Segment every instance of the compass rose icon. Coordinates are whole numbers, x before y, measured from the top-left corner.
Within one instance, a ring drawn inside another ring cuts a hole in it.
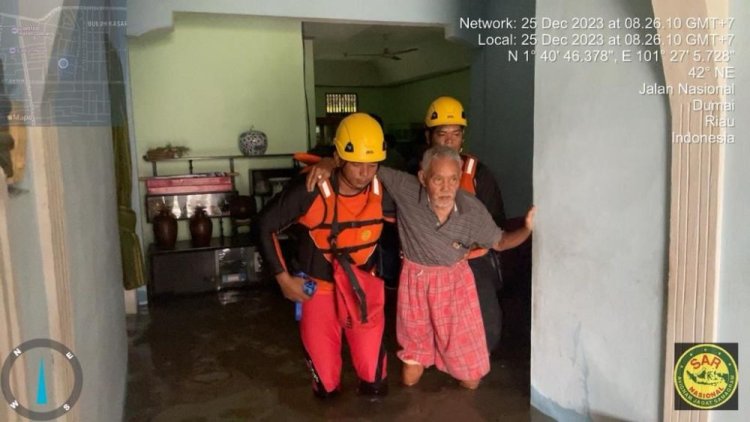
[[[28,419],[41,421],[55,419],[67,413],[74,405],[80,397],[83,385],[83,379],[82,368],[78,359],[70,349],[61,343],[50,339],[39,338],[25,342],[12,350],[4,362],[0,374],[0,387],[4,397],[10,407],[18,414]],[[72,385],[63,386],[64,391],[53,391],[48,388],[54,379],[72,379]],[[13,376],[15,371],[24,371],[26,376],[19,382],[23,385],[18,385],[13,382],[18,382],[19,377]],[[26,402],[18,397],[27,397]]]

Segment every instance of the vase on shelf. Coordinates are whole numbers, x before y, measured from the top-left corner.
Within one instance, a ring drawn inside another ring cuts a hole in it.
[[[152,223],[155,242],[158,248],[165,250],[171,250],[175,248],[178,227],[176,219],[170,210],[165,206],[160,209],[158,214],[152,219]]]
[[[265,154],[268,146],[268,140],[266,134],[258,130],[254,130],[251,126],[251,129],[240,134],[239,139],[239,150],[246,156],[256,156]]]
[[[210,245],[212,235],[213,225],[211,219],[207,214],[204,207],[195,207],[194,214],[190,217],[189,224],[192,241],[192,245],[195,247],[206,247]]]
[[[256,205],[254,200],[252,197],[244,195],[239,195],[230,200],[229,205],[230,217],[234,220],[246,220],[256,213]]]
[[[256,206],[255,199],[249,196],[243,195],[239,195],[232,199],[229,204],[229,210],[231,219],[232,231],[232,236],[236,236],[240,234],[240,228],[245,227],[249,232],[251,225],[252,216],[256,214],[257,211]]]

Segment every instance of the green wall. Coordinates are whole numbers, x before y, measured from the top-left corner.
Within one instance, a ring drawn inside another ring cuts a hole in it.
[[[469,102],[470,82],[470,74],[469,69],[400,85],[394,88],[391,97],[391,107],[389,117],[390,124],[401,125],[416,122],[423,122],[427,108],[436,97],[446,95],[455,97],[466,107],[470,118]]]
[[[389,108],[389,96],[392,88],[386,87],[350,87],[328,86],[315,86],[315,105],[316,117],[325,117],[325,93],[356,93],[358,96],[358,102],[359,110],[363,112],[375,113],[383,117],[383,113]]]
[[[469,70],[462,70],[457,72],[392,86],[380,87],[344,87],[316,86],[316,113],[319,118],[325,115],[325,93],[350,92],[357,93],[359,98],[359,107],[360,111],[376,113],[382,117],[388,129],[407,127],[411,123],[419,123],[423,121],[425,112],[431,101],[436,97],[442,95],[449,95],[458,98],[468,108],[470,85],[469,80],[470,74]]]
[[[252,126],[265,132],[269,139],[268,153],[293,153],[307,148],[307,124],[303,64],[304,59],[301,24],[298,20],[203,14],[176,14],[174,29],[170,32],[153,33],[129,40],[129,47],[134,127],[138,157],[143,156],[148,149],[170,143],[191,147],[190,155],[240,155],[237,143],[238,135]],[[236,171],[240,173],[237,182],[240,193],[248,193],[247,171],[250,167],[263,168],[291,165],[291,159],[238,160]],[[187,163],[169,163],[159,166],[159,174],[178,174],[187,172]],[[220,162],[198,162],[194,171],[228,171],[228,164]],[[150,164],[139,159],[139,175],[151,176]],[[151,241],[151,227],[144,222],[143,232],[146,244]],[[188,238],[187,230],[180,226],[180,238]],[[141,196],[145,193],[141,183]]]
[[[284,153],[293,151],[305,144],[306,131],[301,24],[295,20],[199,14],[177,14],[173,32],[150,35],[130,40],[131,81],[136,135],[139,152],[171,141],[190,146],[195,154],[237,154],[237,136],[252,125],[268,134],[270,140],[268,153]]]

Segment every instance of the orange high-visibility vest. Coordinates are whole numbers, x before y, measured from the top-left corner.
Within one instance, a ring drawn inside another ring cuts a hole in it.
[[[382,196],[382,187],[376,176],[366,191],[367,198],[365,206],[359,214],[355,215],[344,206],[338,205],[337,210],[337,218],[339,226],[339,232],[335,240],[336,251],[347,253],[354,265],[362,265],[366,263],[374,251],[382,231],[383,221]],[[299,223],[308,228],[309,234],[317,248],[322,252],[327,260],[331,263],[333,249],[330,238],[331,234],[335,201],[337,197],[328,181],[325,181],[319,185],[320,195],[316,198],[306,214],[299,218]]]
[[[476,194],[475,185],[475,180],[476,170],[478,162],[476,158],[472,156],[468,155],[462,155],[463,161],[463,165],[461,177],[460,182],[460,188],[474,195]]]
[[[473,195],[476,195],[475,182],[475,178],[478,161],[475,157],[468,155],[462,155],[463,161],[463,165],[460,183],[460,188]],[[468,259],[476,258],[484,255],[488,253],[488,249],[480,248],[473,248],[468,255]]]

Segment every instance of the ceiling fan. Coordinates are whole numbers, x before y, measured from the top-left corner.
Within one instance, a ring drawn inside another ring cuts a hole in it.
[[[418,51],[418,48],[410,48],[402,50],[396,51],[390,51],[386,46],[381,53],[352,53],[344,52],[344,57],[373,57],[389,59],[396,60],[402,60],[401,55],[409,53]]]

